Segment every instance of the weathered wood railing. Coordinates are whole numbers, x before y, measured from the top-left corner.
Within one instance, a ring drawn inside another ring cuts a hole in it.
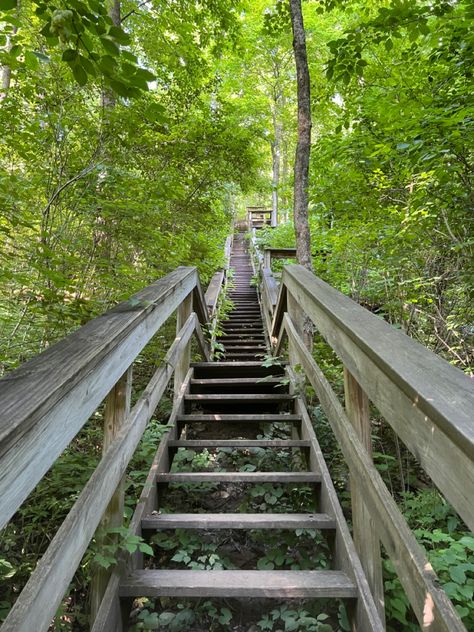
[[[280,355],[287,339],[290,365],[299,364],[316,393],[350,469],[354,539],[375,598],[383,612],[383,589],[381,572],[379,538],[393,564],[423,630],[451,632],[465,629],[448,597],[441,587],[423,550],[416,540],[374,465],[370,453],[371,436],[369,399],[413,454],[436,485],[470,528],[474,530],[474,427],[471,420],[474,407],[474,384],[463,373],[333,288],[299,265],[289,265],[284,268],[278,299],[274,301],[275,285],[270,269],[261,269],[261,293],[264,310],[273,316],[272,329],[273,353]],[[303,341],[304,313],[310,318],[318,331],[343,362],[345,375],[345,410]]]
[[[211,355],[214,348],[215,336],[218,314],[218,307],[220,298],[227,285],[229,279],[230,259],[231,252],[233,241],[233,233],[226,238],[224,250],[224,256],[225,260],[224,267],[216,272],[211,279],[205,295],[205,300],[210,318],[211,322],[210,330],[211,332],[211,338],[210,342],[211,348]]]
[[[103,457],[45,553],[1,628],[3,632],[40,632],[48,628],[88,545],[104,514],[121,514],[120,482],[148,423],[174,372],[175,376],[175,391],[179,391],[189,368],[191,338],[195,336],[202,355],[209,361],[210,353],[200,327],[208,325],[208,312],[196,269],[181,267],[78,330],[4,378],[0,382],[0,528],[4,526],[28,495],[102,402],[107,398]],[[174,312],[178,314],[176,337],[167,354],[136,403],[130,411],[131,367],[135,359]]]

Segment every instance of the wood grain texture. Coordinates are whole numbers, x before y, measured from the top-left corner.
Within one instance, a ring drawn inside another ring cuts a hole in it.
[[[379,538],[372,519],[364,501],[365,486],[360,486],[357,479],[351,476],[350,481],[351,504],[352,510],[352,527],[354,543],[371,588],[382,621],[385,621],[384,594],[384,588]],[[368,455],[372,460],[372,430],[369,409],[369,401],[366,394],[352,375],[345,368],[344,375],[345,406],[347,415]]]
[[[167,469],[169,465],[168,454],[168,444],[171,439],[176,439],[177,432],[176,423],[176,416],[182,413],[184,395],[189,389],[189,383],[194,370],[190,369],[176,400],[168,424],[169,430],[162,438],[156,452],[129,526],[130,533],[142,536],[142,519],[158,506],[157,501],[156,473]],[[130,572],[143,567],[143,556],[139,551],[131,555],[124,551],[121,568],[112,574],[91,632],[121,632],[122,626],[122,619],[118,591],[121,578],[127,567]],[[129,612],[126,612],[125,622],[129,620]]]
[[[314,322],[319,331],[335,351],[381,413],[412,452],[440,490],[453,505],[471,529],[474,529],[474,425],[471,420],[474,407],[474,385],[472,380],[424,347],[363,308],[301,267],[292,265],[284,268],[283,283]],[[277,307],[277,321],[274,325],[281,319],[281,309]]]
[[[209,314],[211,317],[215,314],[217,306],[218,299],[220,294],[224,279],[225,274],[223,270],[219,270],[212,277],[205,294],[205,302],[207,306]]]
[[[196,284],[197,273],[195,268],[179,268],[173,272],[107,313],[91,321],[74,333],[0,380],[0,529],[5,524],[91,415],[138,354]]]
[[[195,318],[191,315],[165,357],[163,365],[158,368],[142,395],[135,405],[119,433],[100,462],[39,563],[1,628],[2,632],[43,632],[47,630],[54,615],[81,559],[118,484],[121,479],[147,425],[168,384],[175,367],[194,332]]]
[[[191,341],[189,340],[180,357],[177,363],[174,374],[174,389],[175,399],[179,394],[180,390],[189,369],[191,357]],[[177,338],[181,335],[182,329],[189,318],[192,318],[196,329],[196,323],[195,314],[193,314],[193,300],[193,293],[191,293],[186,297],[185,297],[177,309],[176,318],[176,334]]]
[[[358,596],[355,604],[352,618],[356,628],[365,632],[382,632],[383,624],[369,586],[368,582],[354,546],[334,485],[316,436],[311,419],[308,414],[304,401],[299,396],[296,400],[295,410],[302,415],[302,423],[301,434],[311,441],[310,461],[316,463],[313,467],[321,474],[320,501],[320,510],[333,518],[337,525],[334,543],[334,567],[345,572],[354,582],[358,590]]]
[[[285,315],[284,324],[295,353],[318,397],[340,446],[351,473],[364,490],[364,498],[378,534],[393,564],[421,625],[430,620],[429,632],[467,632],[447,596],[440,586],[437,577],[392,497],[368,455],[334,392],[316,363],[305,347],[288,315]]]
[[[243,472],[195,472],[161,473],[157,475],[157,483],[195,483],[208,482],[212,483],[227,482],[240,482],[254,484],[267,482],[286,483],[317,483],[321,480],[319,474],[312,472]]]
[[[132,384],[132,367],[130,367],[107,396],[104,414],[104,430],[102,451],[104,455],[113,441],[118,435],[127,418],[130,413]],[[116,543],[118,539],[117,535],[103,535],[101,531],[122,526],[123,521],[125,496],[124,489],[124,477],[122,477],[102,517],[96,536],[97,551],[101,553],[101,547]],[[108,584],[111,573],[110,569],[100,567],[95,570],[91,580],[90,591],[90,619],[92,623],[95,619]]]
[[[335,529],[335,521],[325,514],[292,514],[234,513],[218,514],[208,513],[204,514],[164,514],[148,516],[142,520],[142,528],[154,530],[183,528],[192,529],[326,529]]]
[[[357,595],[353,584],[344,573],[337,571],[241,571],[237,570],[213,571],[202,571],[192,570],[184,571],[162,570],[137,571],[124,579],[120,587],[120,596],[173,596],[188,597],[206,596],[211,597],[255,597],[290,598],[324,598],[328,597],[353,598]]]

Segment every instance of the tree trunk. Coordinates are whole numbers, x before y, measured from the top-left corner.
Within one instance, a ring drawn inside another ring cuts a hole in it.
[[[7,95],[10,88],[11,82],[11,67],[8,65],[4,65],[2,68],[1,82],[0,97],[1,102]],[[7,37],[6,52],[9,53],[13,47],[12,37],[16,35],[18,31],[18,26],[15,24],[13,28],[12,36],[8,36]],[[17,4],[16,15],[18,18],[20,11],[20,4],[19,0],[18,0]]]
[[[312,271],[311,248],[308,215],[308,182],[311,135],[310,77],[307,59],[306,42],[301,5],[301,0],[290,0],[290,7],[293,36],[293,46],[297,75],[298,129],[298,134],[294,172],[294,220],[296,239],[297,259],[300,264]]]
[[[271,144],[272,156],[272,205],[271,226],[276,226],[278,222],[278,202],[280,179],[281,143],[281,133],[282,129],[281,124],[278,120],[276,109],[277,105],[275,102],[275,108],[273,114],[274,140]]]
[[[107,3],[107,8],[108,14],[112,21],[115,27],[121,27],[121,4],[120,0],[109,0]],[[107,87],[102,90],[102,105],[104,109],[107,117],[107,110],[110,111],[115,107],[116,101],[115,95],[112,89]]]

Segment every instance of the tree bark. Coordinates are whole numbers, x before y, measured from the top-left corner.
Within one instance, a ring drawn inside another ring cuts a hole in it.
[[[277,107],[277,103],[275,101],[273,116],[274,140],[271,144],[272,156],[272,205],[271,226],[277,226],[278,220],[278,200],[280,181],[280,169],[281,153],[280,149],[281,145],[281,133],[282,129],[277,117],[278,115],[276,111]]]
[[[306,47],[306,41],[301,4],[301,0],[290,0],[290,7],[293,37],[293,46],[297,75],[298,129],[298,133],[294,172],[294,221],[296,240],[297,259],[300,264],[312,271],[311,248],[308,214],[308,186],[309,164],[311,141],[311,127],[310,80]]]
[[[112,21],[115,27],[121,27],[121,0],[109,0],[107,3],[107,8],[108,14]],[[116,98],[114,93],[111,88],[108,87],[103,89],[102,94],[102,105],[106,113],[114,108],[116,103]]]
[[[7,95],[10,88],[11,82],[11,67],[8,65],[4,65],[2,68],[1,82],[0,97],[1,102]],[[6,52],[9,53],[13,47],[12,38],[18,33],[18,26],[15,24],[13,28],[12,36],[8,36],[7,37]],[[17,2],[16,16],[18,17],[20,12],[20,4],[19,0]]]

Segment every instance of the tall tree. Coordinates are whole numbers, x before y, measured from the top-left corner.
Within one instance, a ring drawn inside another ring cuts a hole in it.
[[[312,123],[311,118],[310,85],[310,79],[307,56],[305,32],[301,4],[301,0],[289,0],[293,37],[293,46],[297,75],[298,130],[294,170],[294,220],[296,239],[297,258],[300,264],[312,271],[310,231],[308,217],[308,181]]]

